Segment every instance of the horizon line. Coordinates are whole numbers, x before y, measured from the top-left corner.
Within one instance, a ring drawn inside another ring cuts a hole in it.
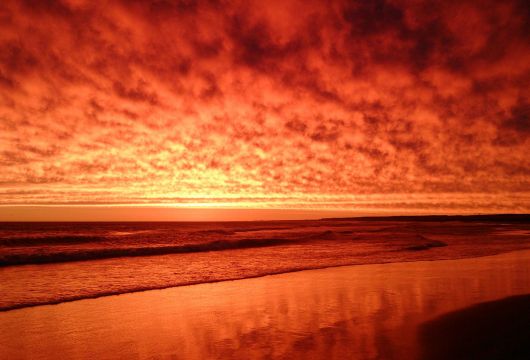
[[[464,220],[502,220],[506,221],[513,220],[517,220],[530,221],[530,213],[476,213],[472,214],[449,214],[395,215],[368,215],[337,217],[329,217],[301,219],[269,219],[247,220],[102,220],[47,220],[43,221],[27,220],[18,220],[8,221],[0,220],[0,223],[55,223],[53,222],[67,223],[154,223],[158,222],[163,223],[175,223],[180,222],[184,223],[233,222],[253,222],[292,221],[333,221],[356,220],[374,221],[379,220],[392,220],[397,221],[420,220],[441,221]]]

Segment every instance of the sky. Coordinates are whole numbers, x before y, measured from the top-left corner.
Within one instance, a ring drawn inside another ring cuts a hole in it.
[[[0,219],[64,219],[76,212],[89,221],[95,210],[112,218],[113,209],[120,209],[120,219],[139,218],[155,209],[179,219],[186,209],[204,209],[222,219],[223,209],[299,212],[369,214],[530,212],[530,7],[527,1],[384,1],[296,1],[154,0],[150,1],[6,0],[0,1]]]

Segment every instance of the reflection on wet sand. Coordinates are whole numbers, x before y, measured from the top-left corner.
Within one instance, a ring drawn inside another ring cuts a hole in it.
[[[530,292],[530,250],[472,259],[356,266],[307,271],[236,281],[192,286],[116,296],[11,311],[0,314],[0,357],[14,359],[28,357],[40,359],[67,358],[149,358],[194,359],[230,358],[253,359],[315,359],[374,358],[397,359],[416,358],[421,354],[416,333],[419,325],[444,313],[477,303]]]

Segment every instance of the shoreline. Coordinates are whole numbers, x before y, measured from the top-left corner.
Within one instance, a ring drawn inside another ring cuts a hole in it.
[[[406,260],[366,263],[356,263],[316,267],[311,267],[263,274],[259,275],[236,278],[207,281],[193,282],[181,284],[159,287],[155,287],[136,289],[129,291],[120,291],[97,294],[93,296],[86,296],[74,297],[67,299],[31,304],[22,304],[11,307],[0,307],[0,313],[11,312],[24,309],[58,305],[66,303],[70,303],[85,300],[90,300],[116,296],[147,292],[152,291],[158,291],[176,288],[190,287],[205,284],[213,284],[251,279],[257,279],[272,276],[310,271],[339,268],[358,267],[376,265],[401,264],[446,261],[454,261],[470,259],[492,257],[506,254],[522,252],[530,252],[530,247],[521,249],[495,252],[495,253],[480,255],[464,255],[460,257],[453,257],[433,259]],[[18,266],[39,266],[32,264]],[[422,251],[428,251],[431,249],[421,250]]]
[[[491,256],[433,261],[422,261],[335,267],[241,280],[176,287],[158,291],[146,291],[46,306],[27,308],[0,313],[0,327],[5,330],[0,338],[0,358],[18,358],[55,359],[58,353],[69,359],[104,358],[183,358],[192,360],[210,358],[308,358],[417,359],[422,350],[418,332],[421,325],[445,314],[484,302],[498,300],[515,295],[530,294],[530,251],[516,251]]]

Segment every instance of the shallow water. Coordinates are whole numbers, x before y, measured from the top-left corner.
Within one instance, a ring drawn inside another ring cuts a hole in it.
[[[368,265],[323,269],[212,284],[204,284],[129,294],[16,310],[0,313],[0,357],[8,359],[56,359],[59,353],[61,358],[76,359],[94,358],[103,359],[271,359],[414,359],[420,354],[417,331],[419,325],[444,313],[477,303],[530,292],[530,251],[521,251],[488,257],[454,260]]]
[[[470,222],[353,221],[349,220],[327,220],[323,221],[298,221],[207,223],[38,223],[0,224],[0,310],[10,309],[87,298],[181,285],[247,278],[271,274],[341,265],[458,258],[480,256],[530,247],[529,225]]]

